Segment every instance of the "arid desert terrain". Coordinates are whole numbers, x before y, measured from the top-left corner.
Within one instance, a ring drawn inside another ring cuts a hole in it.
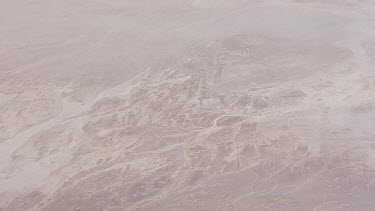
[[[375,0],[70,0],[0,0],[0,211],[139,211],[375,211]]]

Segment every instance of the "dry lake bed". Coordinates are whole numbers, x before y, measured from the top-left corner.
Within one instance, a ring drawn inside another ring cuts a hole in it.
[[[40,210],[45,211],[151,211],[375,211],[375,0],[82,0],[0,0],[0,211]]]

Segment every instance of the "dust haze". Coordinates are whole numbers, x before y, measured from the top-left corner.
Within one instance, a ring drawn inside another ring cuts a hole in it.
[[[187,211],[375,211],[375,2],[371,0],[86,0],[0,0],[0,211],[51,210],[118,211],[122,210]]]

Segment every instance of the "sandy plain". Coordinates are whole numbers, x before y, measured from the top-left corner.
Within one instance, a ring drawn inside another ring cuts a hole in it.
[[[375,1],[369,0],[122,0],[0,0],[0,211],[37,210],[172,210],[327,211],[374,211],[375,205]]]

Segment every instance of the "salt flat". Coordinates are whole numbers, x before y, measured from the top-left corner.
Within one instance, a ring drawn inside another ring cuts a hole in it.
[[[375,2],[367,0],[161,0],[0,0],[0,211],[37,210],[214,210],[285,211],[371,211],[375,209],[375,65]]]

